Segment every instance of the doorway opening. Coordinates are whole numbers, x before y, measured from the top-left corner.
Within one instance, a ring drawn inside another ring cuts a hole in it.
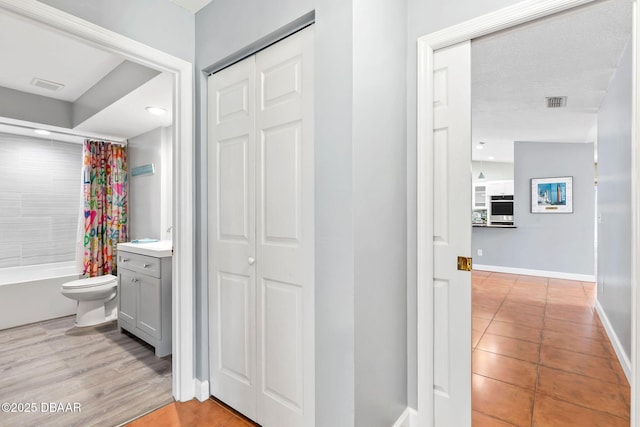
[[[173,156],[170,167],[174,172],[168,187],[172,187],[173,201],[171,210],[173,219],[171,232],[174,252],[172,275],[172,323],[167,327],[173,334],[172,393],[177,400],[190,400],[195,396],[196,388],[193,366],[193,247],[193,195],[194,177],[189,171],[193,170],[192,105],[192,64],[134,41],[90,23],[78,19],[57,9],[38,2],[20,2],[1,0],[0,10],[54,29],[75,39],[120,56],[133,63],[154,69],[168,76],[171,85],[170,96],[174,103],[173,118],[173,127],[167,140],[171,141],[170,146]]]
[[[418,175],[418,219],[425,217],[428,223],[434,219],[434,211],[438,206],[437,196],[439,191],[428,177],[434,166],[434,158],[437,154],[432,154],[432,146],[438,143],[438,133],[440,124],[434,123],[433,114],[440,107],[432,101],[439,95],[437,85],[437,76],[433,73],[438,71],[436,51],[448,47],[465,40],[476,40],[483,36],[497,37],[496,32],[511,27],[583,5],[585,2],[557,3],[538,8],[532,3],[526,2],[503,10],[498,13],[465,23],[419,40],[419,58],[418,127],[418,156],[419,160]],[[433,369],[434,357],[422,351],[432,347],[438,332],[428,330],[434,327],[433,321],[422,316],[435,311],[437,328],[438,311],[434,306],[434,291],[442,281],[440,277],[433,278],[434,264],[432,258],[434,249],[430,249],[431,245],[436,245],[434,228],[419,221],[418,228],[419,232],[418,257],[419,261],[418,276],[418,417],[421,425],[434,425],[433,413],[438,411],[434,407],[434,396],[442,395],[441,390],[435,389],[437,372],[429,372],[428,368]],[[523,203],[529,213],[531,203],[530,180],[520,192],[525,193]],[[593,251],[590,259],[591,273],[577,273],[579,282],[595,275]],[[592,208],[594,195],[593,180],[593,149],[590,158],[587,162],[591,174],[590,185]],[[485,248],[474,247],[474,254],[468,254],[475,257],[479,248],[486,260],[487,254]],[[450,126],[457,126],[465,120],[459,117],[452,119]],[[518,227],[518,209],[514,209],[514,225]],[[631,346],[634,350],[637,341],[634,332],[631,337]],[[636,205],[629,203],[634,219],[637,214]],[[637,172],[635,159],[630,173],[634,176]],[[591,214],[591,221],[588,226],[593,230],[593,220],[596,214]],[[486,171],[476,169],[474,177],[482,172],[486,177]],[[517,229],[490,230],[492,231],[511,232]],[[501,277],[500,271],[496,276],[503,280],[509,280],[509,276]],[[548,272],[553,270],[538,267],[538,270]],[[635,44],[632,40],[630,50],[636,50]],[[635,309],[632,309],[633,323],[635,325]],[[591,233],[592,237],[590,246],[593,247],[595,236]],[[525,137],[518,140],[530,142],[530,138]],[[634,195],[637,190],[634,185],[630,193]],[[546,178],[534,175],[527,178]],[[520,265],[516,265],[515,268],[528,269]],[[631,350],[632,360],[636,351]],[[635,94],[631,105],[636,103]],[[635,413],[632,405],[632,420]],[[481,167],[486,168],[486,160]],[[514,193],[518,193],[517,183]],[[593,2],[597,5],[605,2]],[[537,270],[530,266],[528,270]],[[479,145],[474,139],[474,146]],[[468,197],[471,201],[471,190]],[[632,248],[637,247],[634,241]],[[638,142],[634,138],[633,145]],[[421,313],[425,308],[427,313]],[[478,215],[481,221],[483,216]]]

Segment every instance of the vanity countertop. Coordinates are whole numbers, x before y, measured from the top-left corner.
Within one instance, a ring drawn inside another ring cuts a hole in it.
[[[172,240],[163,240],[161,241],[146,243],[133,243],[129,242],[125,243],[118,243],[117,248],[120,251],[124,251],[158,258],[171,257],[173,253]]]

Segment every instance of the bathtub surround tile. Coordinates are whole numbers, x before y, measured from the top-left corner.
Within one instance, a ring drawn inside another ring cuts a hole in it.
[[[0,268],[69,261],[75,260],[75,242],[80,211],[82,155],[82,144],[56,142],[34,137],[0,134],[0,234],[3,244],[15,244],[19,245],[7,249],[0,246]]]
[[[51,240],[51,218],[38,218],[24,217],[22,218],[0,218],[0,232],[3,242],[36,242],[44,240]]]
[[[593,307],[596,296],[595,283],[559,280],[522,278],[518,277],[510,287],[505,288],[506,277],[502,276],[494,284],[491,273],[473,288],[473,310],[479,309],[484,316],[485,302],[494,299],[502,300],[499,308],[472,352],[473,368],[473,427],[515,425],[546,427],[589,426],[602,427],[629,426],[630,389],[612,346]],[[523,410],[522,396],[517,390],[529,390],[536,399],[528,418]],[[485,379],[486,386],[479,387],[478,378]],[[480,298],[484,304],[477,304]]]
[[[5,242],[4,237],[0,243],[0,268],[16,267],[20,265],[20,258],[21,244],[16,242]]]
[[[153,410],[172,401],[171,390],[171,357],[156,358],[152,347],[127,334],[119,333],[116,322],[94,327],[78,328],[73,327],[74,316],[39,323],[0,331],[0,401],[79,402],[82,406],[82,412],[55,415],[43,413],[35,414],[2,414],[0,425],[36,426],[49,425],[120,425],[143,413]]]
[[[12,193],[0,192],[0,217],[15,217],[20,216],[21,212],[21,194]]]
[[[22,245],[21,254],[21,266],[63,262],[75,259],[76,247],[75,239],[69,239],[69,235],[67,235],[67,241],[61,241],[53,240],[49,241],[33,242],[29,244]]]

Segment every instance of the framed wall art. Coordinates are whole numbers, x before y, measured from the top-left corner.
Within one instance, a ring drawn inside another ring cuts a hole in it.
[[[531,213],[573,213],[572,184],[572,177],[555,177],[551,178],[535,178],[531,179]]]

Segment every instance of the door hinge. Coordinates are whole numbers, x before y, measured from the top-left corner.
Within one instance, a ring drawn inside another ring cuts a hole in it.
[[[463,271],[471,271],[472,269],[472,258],[470,257],[466,257],[458,256],[457,261],[457,269]]]

